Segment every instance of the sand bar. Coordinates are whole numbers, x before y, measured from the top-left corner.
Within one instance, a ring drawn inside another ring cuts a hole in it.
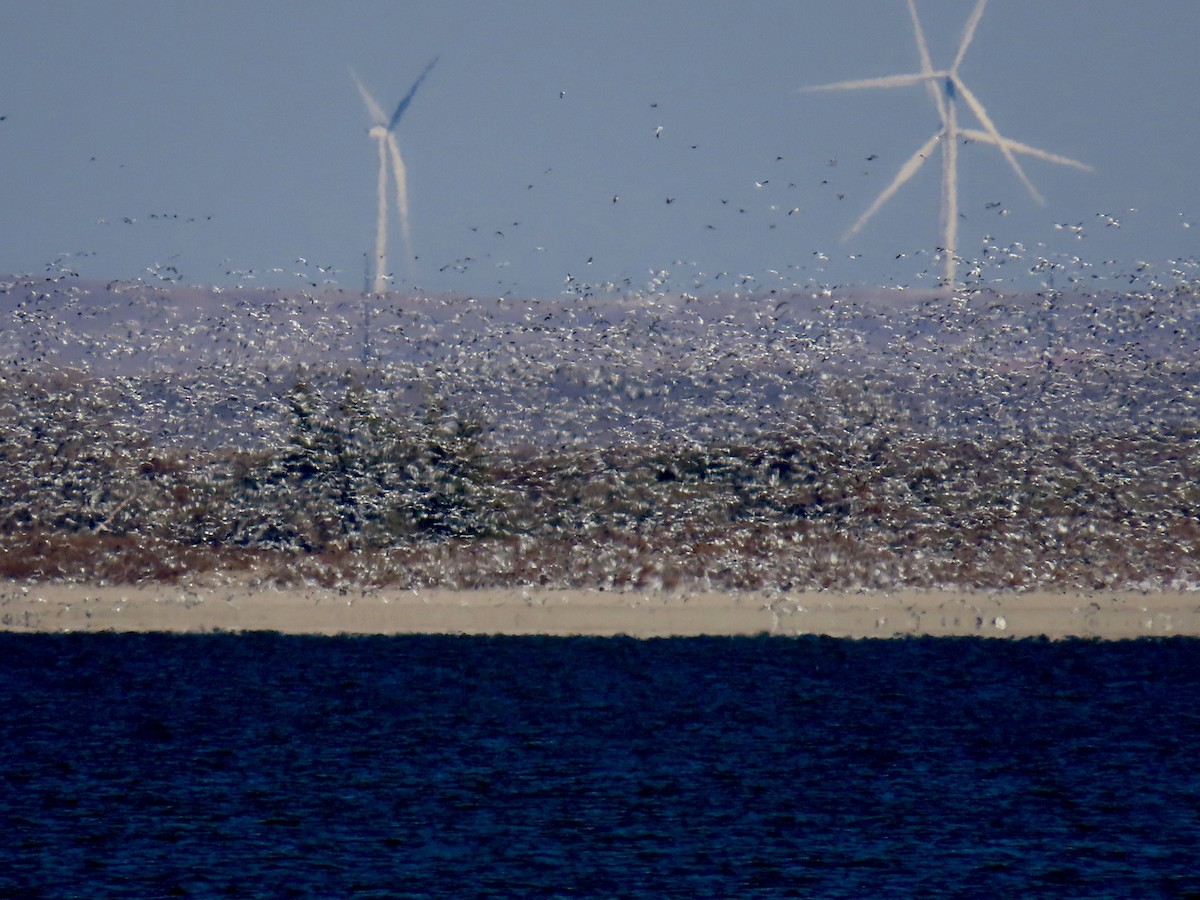
[[[947,590],[852,593],[659,592],[519,589],[455,591],[225,585],[90,586],[77,584],[0,582],[0,630],[16,632],[156,632],[273,631],[296,634],[390,634],[627,635],[641,638],[704,635],[822,635],[857,638],[918,635],[1127,639],[1154,636],[1200,636],[1200,591],[980,592]]]

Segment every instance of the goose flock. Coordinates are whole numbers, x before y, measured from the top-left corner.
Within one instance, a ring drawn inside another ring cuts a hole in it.
[[[1193,264],[1178,264],[1167,277],[1140,270],[1120,285],[1070,277],[1069,265],[1054,263],[1067,289],[1008,295],[977,286],[956,293],[770,286],[754,279],[720,292],[615,291],[576,283],[552,299],[207,289],[173,283],[93,282],[69,275],[11,277],[0,282],[0,421],[6,473],[0,483],[0,544],[5,576],[131,579],[179,577],[191,569],[265,566],[278,577],[408,584],[775,587],[1018,586],[1196,586],[1200,536],[1200,291]]]

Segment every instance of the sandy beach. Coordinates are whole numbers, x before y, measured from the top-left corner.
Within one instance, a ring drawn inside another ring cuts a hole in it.
[[[1124,592],[1030,592],[904,591],[891,593],[623,592],[521,589],[458,591],[216,585],[89,586],[80,584],[7,582],[0,585],[0,630],[15,632],[155,632],[272,631],[296,634],[464,634],[633,636],[640,638],[705,635],[826,635],[836,637],[959,636],[1127,639],[1155,636],[1200,636],[1200,593],[1180,591]]]

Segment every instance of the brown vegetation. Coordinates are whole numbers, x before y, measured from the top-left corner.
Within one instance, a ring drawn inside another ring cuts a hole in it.
[[[806,428],[711,446],[688,443],[530,451],[486,447],[476,424],[456,420],[435,403],[411,421],[370,407],[363,392],[350,389],[333,404],[300,384],[286,396],[291,434],[280,447],[245,451],[163,450],[122,424],[100,392],[66,378],[24,385],[0,407],[0,577],[113,582],[169,581],[215,572],[280,581],[469,587],[536,585],[569,587],[878,588],[943,586],[1107,588],[1195,584],[1200,578],[1200,431],[1178,428],[1118,434],[1076,430],[956,438],[919,436],[869,410],[866,428]]]

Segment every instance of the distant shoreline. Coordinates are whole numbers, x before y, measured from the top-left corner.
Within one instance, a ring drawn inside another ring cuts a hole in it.
[[[117,586],[0,581],[0,630],[8,632],[161,632],[182,633],[272,631],[293,634],[437,634],[667,637],[671,636],[798,635],[810,634],[852,638],[950,636],[1130,639],[1143,637],[1200,636],[1200,592],[1164,591],[1027,592],[954,590],[877,592],[667,592],[519,589],[468,590],[289,587],[278,588],[236,584]]]

